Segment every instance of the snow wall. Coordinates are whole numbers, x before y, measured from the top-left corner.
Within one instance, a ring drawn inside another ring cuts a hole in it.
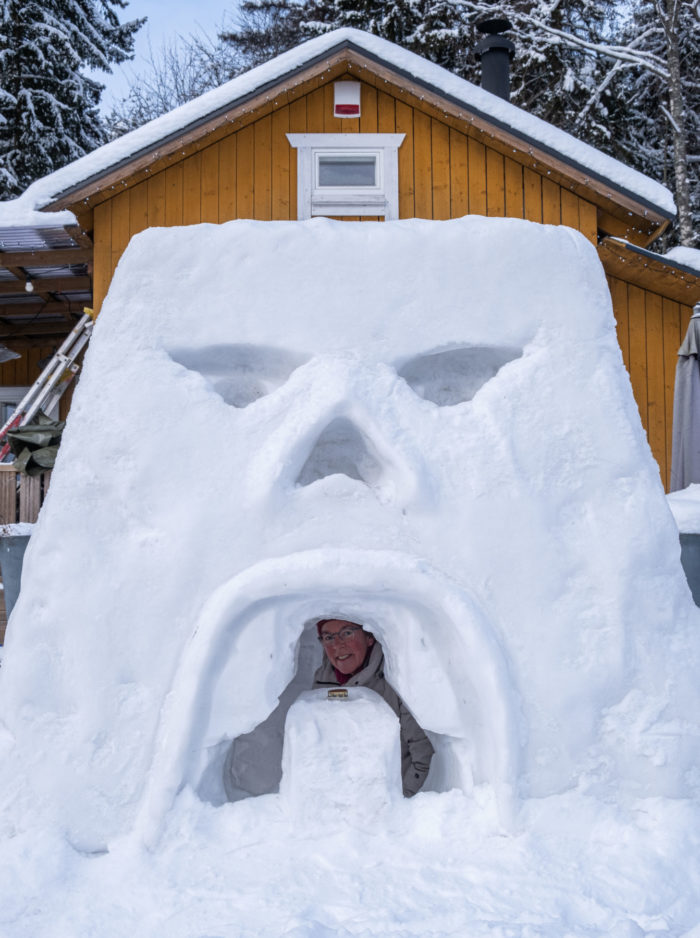
[[[517,800],[580,788],[625,796],[691,795],[698,783],[698,679],[698,617],[679,564],[678,536],[642,428],[618,347],[607,285],[593,246],[570,229],[475,217],[451,221],[233,223],[145,231],[133,239],[121,260],[91,341],[49,494],[27,553],[21,597],[10,622],[0,684],[0,790],[16,825],[24,817],[59,826],[80,849],[99,852],[115,836],[135,830],[152,839],[181,789],[198,791],[219,772],[223,749],[267,719],[304,657],[321,654],[306,641],[318,616],[364,621],[384,644],[388,678],[434,741],[437,752],[428,785],[436,791],[492,784],[505,818]]]

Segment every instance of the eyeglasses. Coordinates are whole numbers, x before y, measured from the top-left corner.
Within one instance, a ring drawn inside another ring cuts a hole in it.
[[[342,628],[339,632],[334,634],[324,633],[318,636],[320,642],[325,645],[329,645],[334,642],[339,638],[343,641],[346,641],[350,639],[355,631],[364,629],[359,624]]]

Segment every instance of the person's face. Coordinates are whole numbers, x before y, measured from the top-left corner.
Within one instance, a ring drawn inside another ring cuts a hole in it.
[[[352,674],[362,666],[368,650],[374,643],[374,637],[355,624],[344,620],[328,620],[321,628],[321,637],[330,636],[335,638],[330,643],[327,639],[322,642],[325,652],[333,666],[343,674]]]

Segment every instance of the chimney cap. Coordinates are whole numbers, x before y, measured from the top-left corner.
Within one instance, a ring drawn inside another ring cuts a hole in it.
[[[503,15],[493,15],[476,22],[476,27],[481,33],[495,35],[502,33],[512,28],[512,23]]]
[[[474,49],[474,54],[477,59],[481,59],[486,53],[495,52],[506,52],[512,61],[515,51],[515,44],[505,36],[493,33],[494,34],[487,34],[479,41]]]

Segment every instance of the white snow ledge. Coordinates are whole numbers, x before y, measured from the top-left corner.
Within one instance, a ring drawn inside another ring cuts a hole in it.
[[[28,224],[23,214],[47,207],[61,196],[190,127],[318,59],[343,43],[351,44],[359,50],[490,119],[536,145],[554,152],[568,162],[634,197],[665,215],[674,216],[676,211],[672,195],[666,187],[563,131],[413,53],[385,40],[356,29],[342,28],[313,39],[253,69],[94,151],[32,184],[19,199],[0,204],[0,225]]]

